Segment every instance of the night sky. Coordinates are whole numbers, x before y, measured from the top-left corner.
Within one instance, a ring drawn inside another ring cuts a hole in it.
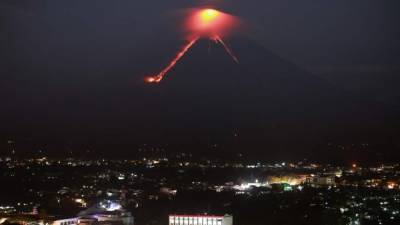
[[[399,2],[367,0],[359,1],[300,1],[294,0],[248,1],[230,0],[208,1],[110,1],[103,0],[22,1],[2,0],[0,4],[0,98],[1,105],[0,128],[0,152],[8,154],[11,141],[20,155],[29,155],[41,150],[54,155],[61,155],[88,150],[99,156],[128,156],[140,146],[161,146],[169,151],[191,151],[201,154],[215,153],[228,154],[245,153],[271,158],[334,158],[343,159],[347,156],[353,159],[400,159],[400,88],[400,25]],[[242,31],[226,39],[239,58],[240,64],[233,63],[221,47],[206,40],[200,40],[167,76],[165,81],[156,85],[144,84],[143,77],[161,70],[184,42],[179,23],[182,10],[203,5],[210,5],[239,17],[243,23]]]

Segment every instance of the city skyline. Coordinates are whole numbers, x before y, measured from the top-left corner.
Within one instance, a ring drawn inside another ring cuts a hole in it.
[[[0,225],[370,225],[400,225],[400,62],[400,2],[393,0],[337,0],[333,1],[297,0],[182,0],[124,1],[96,0],[0,0]]]

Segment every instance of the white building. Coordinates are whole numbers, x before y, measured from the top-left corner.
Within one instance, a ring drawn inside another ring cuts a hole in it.
[[[77,225],[78,223],[78,218],[76,217],[77,218],[72,218],[57,220],[53,221],[52,225]]]
[[[217,216],[213,215],[170,215],[169,218],[169,225],[232,225],[233,223],[233,219],[232,215]]]

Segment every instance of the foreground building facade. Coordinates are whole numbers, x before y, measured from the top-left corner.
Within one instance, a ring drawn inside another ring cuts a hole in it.
[[[217,216],[215,215],[170,215],[169,218],[169,225],[232,225],[233,223],[233,219],[232,215]]]

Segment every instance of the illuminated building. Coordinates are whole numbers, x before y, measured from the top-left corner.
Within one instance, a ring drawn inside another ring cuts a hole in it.
[[[301,184],[305,182],[307,177],[304,175],[287,175],[285,176],[269,176],[268,179],[268,183],[271,184],[282,184],[297,185]]]
[[[70,218],[66,219],[63,219],[54,221],[52,224],[53,225],[74,225],[78,224],[78,218]]]
[[[233,219],[232,215],[217,216],[215,215],[170,215],[169,218],[169,225],[232,225],[233,223]]]
[[[313,176],[309,178],[307,178],[307,183],[308,183],[315,186],[333,186],[336,184],[335,180],[335,176]]]
[[[128,225],[133,225],[134,219],[130,212],[127,212],[121,205],[118,201],[104,200],[98,204],[83,211],[78,214],[80,217],[77,224],[94,224],[89,222],[92,220],[97,224]]]
[[[257,180],[255,181],[257,182],[243,183],[240,185],[236,185],[235,184],[234,189],[244,191],[244,190],[248,190],[252,188],[266,187],[269,185],[266,183],[262,183]]]
[[[134,219],[130,212],[125,211],[120,204],[116,201],[105,200],[79,213],[76,218],[72,218],[53,221],[52,225],[134,225]]]
[[[395,182],[391,181],[389,182],[387,182],[387,184],[386,188],[389,189],[394,189],[395,187],[399,187],[398,186]]]

